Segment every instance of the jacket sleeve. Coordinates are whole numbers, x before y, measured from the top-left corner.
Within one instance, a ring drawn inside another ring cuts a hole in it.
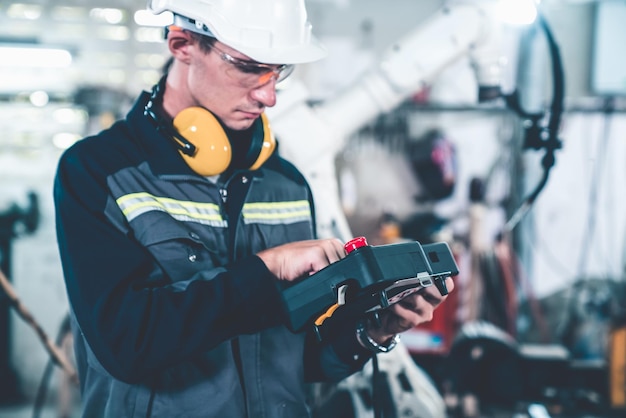
[[[333,331],[321,342],[317,340],[317,336],[312,332],[307,334],[305,353],[305,379],[310,382],[337,382],[361,370],[366,363],[373,357],[373,353],[360,345],[356,338],[356,323],[352,321],[344,321],[340,324],[335,325]]]
[[[365,348],[358,342],[356,334],[357,323],[365,317],[355,312],[339,308],[329,317],[325,319],[320,329],[316,333],[311,324],[307,336],[305,351],[305,377],[308,381],[337,382],[362,369],[365,364],[373,357],[373,352]]]
[[[159,273],[158,266],[147,251],[113,224],[104,214],[105,205],[111,202],[106,185],[106,178],[91,165],[84,164],[71,148],[61,158],[55,179],[54,192],[58,243],[70,304],[82,332],[97,358],[110,374],[120,380],[132,383],[141,381],[155,371],[172,365],[174,360],[188,357],[211,348],[237,335],[255,332],[280,323],[280,295],[274,283],[275,279],[258,257],[251,256],[227,266],[197,273],[187,280],[153,286],[145,286]]]

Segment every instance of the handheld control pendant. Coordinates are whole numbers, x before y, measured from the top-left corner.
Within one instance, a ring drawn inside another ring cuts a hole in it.
[[[364,314],[388,307],[409,295],[434,284],[442,295],[448,294],[445,282],[447,278],[458,274],[458,268],[447,243],[443,242],[422,245],[416,241],[373,246],[369,245],[364,237],[357,237],[345,244],[346,257],[328,266],[309,277],[301,279],[282,290],[282,297],[288,317],[287,326],[294,332],[302,331],[305,326],[312,324],[321,339],[320,329],[325,320],[331,316],[339,309],[353,310],[355,315]]]

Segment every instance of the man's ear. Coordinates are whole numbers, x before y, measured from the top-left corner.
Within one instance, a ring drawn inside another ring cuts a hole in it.
[[[190,59],[190,54],[189,47],[193,45],[193,39],[189,33],[183,30],[170,30],[167,39],[168,47],[172,56],[178,60],[189,63]]]

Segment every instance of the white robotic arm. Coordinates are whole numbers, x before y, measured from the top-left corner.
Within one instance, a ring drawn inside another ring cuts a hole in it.
[[[337,237],[346,241],[352,237],[341,207],[335,169],[335,158],[344,147],[350,136],[380,114],[392,110],[413,94],[429,84],[446,68],[461,58],[468,55],[474,69],[479,90],[479,99],[498,97],[503,63],[499,42],[499,26],[494,16],[496,0],[475,0],[450,3],[438,11],[435,15],[399,41],[390,46],[376,67],[371,69],[350,87],[341,92],[335,97],[315,106],[307,104],[308,94],[303,85],[297,85],[280,93],[277,107],[268,111],[273,130],[280,143],[281,153],[300,169],[310,183],[316,203],[318,231],[320,237]]]

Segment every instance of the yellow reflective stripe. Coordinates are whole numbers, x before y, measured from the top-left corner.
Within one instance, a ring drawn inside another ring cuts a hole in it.
[[[273,202],[265,202],[247,203],[243,206],[252,210],[256,209],[260,210],[264,210],[287,209],[297,207],[304,207],[309,208],[309,200],[299,200],[297,201]]]
[[[225,222],[220,213],[220,209],[217,204],[209,203],[200,203],[189,201],[182,201],[170,198],[160,197],[144,192],[139,192],[122,196],[115,200],[129,222],[138,216],[147,212],[154,211],[161,211],[169,214],[176,219],[204,223],[217,226],[225,226]]]
[[[311,209],[307,200],[297,200],[299,201],[277,202],[273,203],[267,202],[245,203],[242,212],[245,224],[256,223],[267,223],[271,224],[286,223],[292,223],[311,219]]]

